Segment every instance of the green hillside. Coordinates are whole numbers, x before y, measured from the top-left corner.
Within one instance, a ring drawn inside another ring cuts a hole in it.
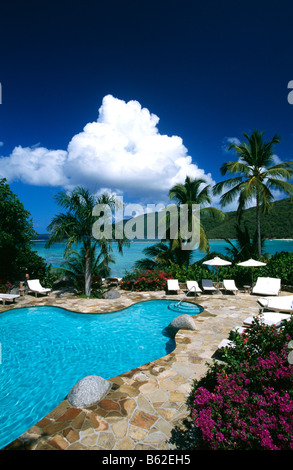
[[[268,214],[261,217],[261,229],[264,237],[270,239],[275,238],[280,239],[293,238],[293,202],[288,198],[282,200],[276,201],[272,204],[272,208]],[[201,215],[201,221],[207,233],[209,239],[221,239],[228,238],[235,239],[236,235],[235,227],[236,221],[236,212],[227,212],[225,222],[219,222],[209,217],[205,218]],[[142,238],[147,238],[147,225],[149,223],[155,227],[155,234],[157,238],[158,216],[156,212],[151,214],[139,216],[135,220],[144,227]],[[244,211],[241,225],[246,224],[252,237],[256,227],[256,208],[254,207]],[[46,239],[50,236],[46,234],[44,235],[38,235],[37,239]],[[124,225],[126,224],[128,220],[124,220]],[[147,223],[147,217],[150,221]]]
[[[268,214],[261,216],[261,227],[262,235],[269,240],[275,238],[280,239],[293,238],[293,201],[289,198],[288,198],[274,202],[271,209]],[[210,218],[205,218],[201,217],[201,221],[207,233],[209,239],[235,238],[236,236],[235,226],[236,222],[236,212],[226,212],[227,217],[224,222],[218,222]],[[241,223],[241,226],[247,225],[248,230],[251,235],[255,232],[256,226],[256,208],[254,207],[244,211]]]

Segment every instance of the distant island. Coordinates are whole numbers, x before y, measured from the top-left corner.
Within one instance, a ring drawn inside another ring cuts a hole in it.
[[[262,215],[261,220],[261,225],[262,233],[265,239],[293,239],[293,200],[288,198],[272,202],[272,207],[269,213]],[[216,221],[212,218],[206,217],[201,217],[201,222],[203,225],[210,240],[215,239],[236,239],[236,233],[235,227],[236,223],[236,211],[232,211],[230,212],[226,212],[226,220],[223,222]],[[241,226],[247,226],[250,234],[253,234],[255,230],[256,218],[256,207],[244,210],[241,222]],[[48,241],[50,234],[38,234],[34,240],[39,241]]]

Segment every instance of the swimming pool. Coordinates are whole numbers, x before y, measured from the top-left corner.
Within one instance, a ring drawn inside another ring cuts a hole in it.
[[[0,380],[0,448],[4,447],[30,428],[51,411],[65,398],[74,384],[83,377],[90,375],[97,375],[108,379],[169,354],[175,347],[175,341],[164,334],[164,330],[179,313],[167,308],[177,302],[166,300],[152,300],[138,303],[118,312],[94,315],[70,312],[61,308],[45,306],[14,309],[0,314],[0,337],[1,349]],[[196,315],[204,309],[194,303],[194,311],[189,311],[189,315]]]

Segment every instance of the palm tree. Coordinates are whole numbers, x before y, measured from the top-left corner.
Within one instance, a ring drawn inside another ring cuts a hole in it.
[[[97,216],[93,216],[93,209],[98,204],[106,204],[113,208],[115,203],[114,198],[107,194],[103,194],[97,197],[93,195],[86,189],[82,187],[77,187],[71,192],[61,191],[56,194],[55,199],[58,205],[65,209],[66,213],[57,214],[52,220],[48,227],[51,234],[47,244],[48,247],[55,243],[67,240],[66,248],[64,254],[66,258],[72,249],[73,244],[82,244],[82,248],[85,262],[84,267],[85,289],[85,294],[89,297],[91,290],[91,284],[93,267],[96,263],[92,256],[94,248],[98,245],[106,259],[111,249],[111,240],[103,238],[94,241],[92,233],[93,224],[97,220]],[[125,239],[118,239],[118,246],[121,253]]]
[[[293,162],[289,162],[274,164],[273,153],[273,148],[274,144],[279,143],[280,139],[276,133],[270,142],[263,141],[263,133],[256,130],[254,130],[251,136],[243,134],[246,140],[238,144],[234,143],[230,144],[228,150],[233,149],[239,158],[237,161],[231,161],[224,163],[221,167],[221,175],[235,175],[229,179],[216,184],[213,189],[214,196],[222,193],[223,189],[227,188],[229,190],[221,196],[221,203],[224,208],[238,196],[238,208],[237,212],[239,221],[243,210],[251,201],[256,200],[256,215],[258,242],[258,256],[261,257],[261,238],[260,215],[261,211],[265,212],[269,209],[274,198],[271,190],[277,189],[291,196],[293,195],[293,185],[289,181],[293,175]]]
[[[196,178],[192,179],[187,175],[184,184],[177,184],[172,187],[169,192],[169,198],[175,201],[178,207],[181,205],[188,205],[189,222],[191,222],[192,212],[192,205],[196,204],[200,205],[200,215],[211,216],[220,220],[225,220],[225,214],[220,210],[211,206],[203,207],[211,203],[210,187],[204,178]],[[209,252],[209,243],[207,235],[201,221],[200,223],[200,234],[199,249],[206,252]],[[202,185],[206,185],[203,188]]]

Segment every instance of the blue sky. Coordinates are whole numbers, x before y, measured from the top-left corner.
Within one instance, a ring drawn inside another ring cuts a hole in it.
[[[292,21],[293,5],[291,1],[252,1],[142,0],[138,1],[96,0],[69,1],[35,0],[22,1],[2,0],[0,8],[0,80],[2,87],[2,103],[0,107],[0,177],[6,177],[11,187],[32,215],[35,229],[44,234],[53,216],[59,209],[53,198],[56,191],[82,184],[95,191],[105,188],[123,196],[125,201],[145,203],[165,202],[170,184],[184,180],[186,174],[204,177],[212,184],[221,180],[220,165],[233,157],[224,150],[228,138],[239,138],[256,128],[264,132],[264,138],[270,140],[277,132],[283,140],[274,149],[280,161],[293,161],[293,106],[288,101],[288,82],[293,79],[293,36]]]

